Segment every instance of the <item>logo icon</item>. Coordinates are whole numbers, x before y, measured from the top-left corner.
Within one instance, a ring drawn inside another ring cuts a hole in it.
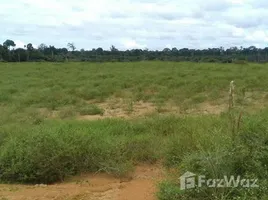
[[[182,190],[195,188],[196,174],[189,172],[184,173],[182,176],[180,176],[179,180],[180,178],[180,189]]]

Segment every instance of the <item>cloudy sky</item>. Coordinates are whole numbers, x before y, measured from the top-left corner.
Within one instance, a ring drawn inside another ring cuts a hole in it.
[[[18,48],[30,42],[37,46],[41,43],[58,47],[66,47],[68,42],[74,42],[77,48],[90,49],[100,47],[107,49],[112,45],[120,49],[140,48],[157,49],[162,49],[166,47],[189,48],[197,48],[241,46],[247,47],[253,45],[259,47],[268,46],[268,0],[0,0],[0,25],[1,29],[0,40],[1,44],[5,39],[10,39],[14,40]]]

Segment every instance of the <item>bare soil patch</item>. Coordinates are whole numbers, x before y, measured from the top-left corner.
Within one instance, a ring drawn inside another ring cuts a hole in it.
[[[149,102],[141,101],[134,101],[130,98],[111,97],[104,102],[89,101],[86,103],[95,105],[104,111],[103,114],[89,115],[80,115],[78,111],[73,107],[60,110],[51,111],[45,108],[41,108],[38,110],[40,114],[46,118],[61,119],[65,119],[65,114],[67,117],[71,115],[76,119],[81,120],[99,120],[109,118],[114,118],[131,119],[135,118],[144,117],[156,114],[171,114],[179,116],[184,115],[198,115],[211,114],[218,115],[228,110],[228,98],[224,98],[215,102],[206,102],[194,104],[189,101],[189,104],[187,101],[176,104],[175,102],[169,101],[165,102],[161,104]],[[242,108],[250,112],[257,111],[263,109],[267,105],[268,93],[264,92],[260,93],[261,92],[245,92],[243,97],[240,95],[236,97],[237,102],[234,106]]]
[[[184,109],[169,102],[165,104],[161,105],[153,104],[155,103],[141,101],[133,102],[121,99],[114,99],[101,103],[94,103],[105,111],[103,115],[90,115],[78,116],[78,120],[95,120],[109,118],[117,118],[130,119],[140,117],[149,116],[153,114],[173,114],[177,115],[188,114],[219,114],[227,109],[229,107],[226,105],[213,105],[207,102],[191,107]],[[92,101],[87,103],[93,103]]]
[[[104,110],[104,114],[102,115],[91,115],[79,116],[78,119],[85,120],[91,120],[109,118],[123,118],[125,119],[137,117],[144,116],[152,114],[156,112],[156,107],[153,103],[140,101],[136,102],[134,102],[130,100],[125,100],[120,98],[118,99],[111,99],[105,102],[101,103],[93,103]],[[93,102],[89,102],[87,103],[91,103]]]
[[[36,185],[32,186],[24,185],[0,185],[0,199],[11,200],[57,200],[156,200],[157,184],[160,181],[164,178],[163,170],[158,166],[141,165],[137,167],[134,173],[128,178],[117,178],[104,174],[90,174],[72,178],[72,179],[63,183],[52,185]]]

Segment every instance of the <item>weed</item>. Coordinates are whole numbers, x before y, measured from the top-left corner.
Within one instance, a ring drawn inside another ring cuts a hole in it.
[[[127,104],[126,111],[129,115],[130,114],[134,111],[134,105],[132,104],[134,104],[132,99],[131,99],[127,101]]]
[[[103,109],[99,108],[98,106],[93,104],[90,104],[85,106],[81,108],[80,107],[79,113],[82,115],[103,115],[104,113]]]

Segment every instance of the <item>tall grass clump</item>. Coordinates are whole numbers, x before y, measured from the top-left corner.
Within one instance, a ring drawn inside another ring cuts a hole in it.
[[[123,140],[119,137],[115,138],[108,135],[97,134],[87,126],[73,128],[71,124],[63,123],[56,126],[52,124],[42,125],[32,129],[29,129],[27,134],[19,134],[15,137],[9,137],[1,147],[0,158],[0,180],[7,182],[43,183],[52,183],[56,181],[62,181],[67,176],[73,175],[82,172],[90,172],[103,171],[120,175],[120,173],[124,173],[129,165],[128,160],[125,158],[122,146],[124,145]]]
[[[153,116],[146,119],[138,119],[130,121],[122,120],[105,120],[88,122],[66,121],[45,121],[34,126],[25,124],[19,127],[15,124],[12,128],[4,128],[9,133],[3,138],[0,148],[0,181],[7,182],[50,183],[63,180],[67,177],[82,172],[93,172],[102,171],[118,175],[124,175],[127,171],[131,170],[132,166],[141,162],[150,163],[154,163],[159,160],[164,160],[168,166],[177,166],[190,155],[202,150],[207,151],[213,149],[225,139],[229,138],[225,135],[219,133],[227,127],[221,124],[222,119],[210,116],[190,117],[183,118],[172,116]]]
[[[165,139],[160,133],[157,140],[155,140],[156,133],[150,129],[152,123],[156,123],[156,120],[141,120],[130,122],[123,120],[103,120],[101,121],[84,122],[70,121],[47,121],[35,126],[25,126],[19,128],[16,124],[12,129],[5,129],[10,131],[8,135],[4,136],[0,144],[0,181],[5,182],[40,183],[51,183],[64,180],[67,177],[83,172],[104,172],[113,174],[117,176],[122,176],[132,169],[133,165],[142,162],[153,163],[160,159],[163,154],[163,149],[158,148]],[[157,123],[161,122],[158,119]]]
[[[187,144],[184,146],[184,140],[180,137],[175,141],[172,142],[168,148],[166,156],[167,161],[167,166],[180,169],[181,174],[173,175],[177,178],[161,183],[158,195],[160,200],[186,199],[189,200],[215,199],[226,200],[249,199],[267,199],[268,189],[267,185],[268,175],[268,165],[267,161],[268,151],[268,122],[267,118],[268,114],[268,110],[254,115],[244,114],[242,119],[241,111],[237,110],[232,103],[233,99],[234,93],[231,93],[229,101],[229,112],[221,115],[218,122],[203,131],[195,129],[188,131],[186,138]],[[258,179],[258,183],[259,187],[255,188],[245,188],[241,187],[225,188],[210,187],[203,185],[203,188],[197,186],[193,189],[180,190],[179,177],[187,171],[213,179],[223,179],[224,176],[231,177],[231,176],[238,177],[239,176],[245,179]],[[203,123],[201,118],[199,124]],[[232,82],[230,87],[233,89]]]
[[[268,190],[267,186],[268,174],[268,165],[267,161],[268,151],[268,119],[267,121],[268,111],[267,113],[251,116],[246,114],[243,119],[243,125],[237,133],[236,137],[233,141],[233,131],[224,129],[224,122],[221,129],[214,129],[208,140],[208,133],[201,134],[193,136],[193,141],[183,146],[183,141],[173,141],[168,149],[169,154],[166,154],[169,166],[180,169],[181,174],[173,174],[176,178],[165,182],[160,185],[159,200],[185,199],[189,200],[216,199],[226,200],[243,199],[259,199],[263,200],[267,199]],[[189,171],[197,175],[204,175],[208,178],[217,179],[221,179],[225,176],[240,176],[246,179],[258,179],[259,188],[211,188],[204,186],[199,188],[184,190],[180,190],[179,178],[185,171]],[[225,116],[222,120],[228,123],[229,117]]]

